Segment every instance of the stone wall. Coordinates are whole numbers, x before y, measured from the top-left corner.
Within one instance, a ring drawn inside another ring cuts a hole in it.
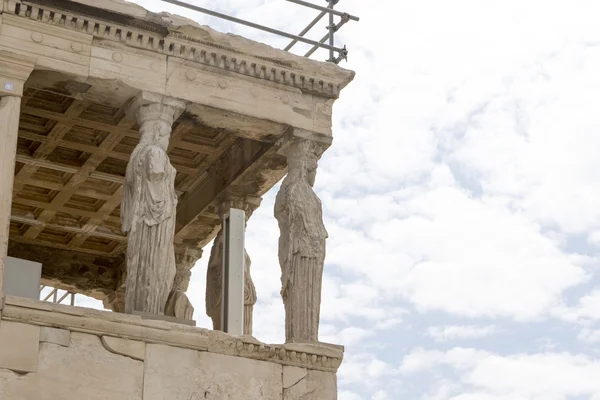
[[[47,303],[11,297],[7,297],[1,313],[0,328],[0,400],[68,400],[72,399],[101,400],[199,400],[203,399],[224,400],[333,400],[337,398],[336,372],[342,360],[343,350],[339,346],[315,344],[266,345],[251,337],[235,337],[219,332],[160,321],[141,320],[141,317]]]

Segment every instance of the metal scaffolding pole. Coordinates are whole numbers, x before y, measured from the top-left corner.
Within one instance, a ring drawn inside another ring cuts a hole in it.
[[[339,0],[327,0],[328,6],[324,7],[301,0],[285,0],[306,7],[319,10],[320,14],[310,22],[306,28],[301,31],[299,35],[295,35],[228,15],[201,7],[179,0],[161,0],[164,2],[182,7],[236,23],[284,37],[288,38],[293,40],[283,49],[288,51],[299,42],[309,44],[313,46],[305,55],[307,58],[320,48],[329,49],[329,61],[337,64],[343,59],[347,59],[348,52],[345,45],[343,48],[335,47],[335,39],[334,34],[339,30],[341,26],[351,20],[359,22],[359,18],[351,15],[334,9]],[[329,24],[327,27],[328,33],[319,41],[308,39],[304,37],[326,14],[329,14]],[[338,16],[342,19],[338,24],[334,24],[334,16]]]
[[[326,11],[322,11],[304,30],[302,30],[298,36],[303,36],[311,29],[316,25],[316,23],[320,21],[327,12]],[[298,41],[295,39],[283,49],[288,52]]]
[[[287,0],[287,1],[307,7],[333,14],[342,17],[347,14],[343,12],[335,10],[333,10],[328,7],[324,7],[313,4],[305,1],[299,0]],[[355,16],[349,15],[348,16],[350,20],[359,21],[359,18]]]
[[[335,42],[334,37],[335,30],[333,8],[334,10],[334,7],[337,2],[337,0],[328,0],[329,6],[328,8],[332,10],[330,11],[329,12],[329,23],[328,27],[329,33],[329,45],[333,47]],[[329,52],[329,60],[327,61],[334,62],[335,60],[334,53],[331,49]]]
[[[339,23],[334,26],[333,32],[335,32],[349,20],[346,18],[342,18],[342,19]],[[313,46],[305,55],[305,57],[309,57],[311,55],[317,50],[318,50],[319,46]],[[328,32],[327,34],[320,39],[320,43],[324,42],[330,37],[331,33],[332,32]],[[345,54],[346,52],[345,47],[342,52],[339,53],[341,54]]]
[[[177,0],[161,0],[167,3],[190,9],[196,11],[227,20],[257,29],[292,39],[309,44],[315,45],[332,51],[341,52],[345,49],[335,47],[299,36],[257,24],[234,17],[213,11]]]

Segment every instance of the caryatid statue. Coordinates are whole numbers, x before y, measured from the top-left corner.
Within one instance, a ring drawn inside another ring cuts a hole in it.
[[[193,320],[194,308],[186,294],[191,277],[191,270],[202,254],[202,249],[196,248],[183,247],[176,249],[176,271],[172,287],[165,308],[165,315],[171,316],[182,319]]]
[[[207,268],[206,291],[206,313],[212,320],[214,330],[222,330],[222,271],[222,267],[224,239],[223,231],[221,228],[214,240]],[[251,260],[245,248],[244,251],[245,260],[244,267],[244,335],[252,335],[253,317],[253,308],[257,300],[256,290],[252,280],[250,270]],[[261,198],[247,198],[241,199],[224,201],[220,208],[221,217],[227,212],[229,208],[237,208],[245,210],[246,223],[254,210],[259,206]]]
[[[323,223],[321,202],[313,190],[318,160],[321,152],[319,143],[304,139],[295,139],[284,152],[288,163],[288,172],[276,197],[274,213],[280,229],[279,248],[279,260],[282,272],[282,288],[281,293],[285,307],[286,319],[286,342],[297,341],[318,341],[322,280],[327,238],[328,234]]]
[[[126,171],[121,208],[122,231],[128,233],[125,313],[139,311],[156,314],[164,314],[164,308],[172,286],[176,268],[173,242],[174,240],[177,197],[174,186],[176,171],[170,162],[167,153],[171,130],[178,109],[162,103],[153,103],[140,106],[136,113],[137,120],[140,127],[140,141],[133,151]]]

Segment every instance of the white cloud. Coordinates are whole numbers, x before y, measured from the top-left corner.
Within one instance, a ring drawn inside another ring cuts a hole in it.
[[[362,226],[360,231],[346,226],[338,218],[330,228],[331,238],[328,253],[329,262],[354,275],[361,276],[379,290],[382,299],[407,297],[421,310],[440,309],[454,314],[472,317],[483,316],[505,316],[520,319],[528,319],[540,317],[559,304],[562,291],[586,280],[585,270],[562,252],[557,242],[545,236],[538,225],[528,220],[525,215],[512,213],[506,203],[493,198],[477,199],[455,186],[444,186],[430,189],[422,188],[398,195],[397,205],[386,219],[371,215],[366,204],[366,213],[351,217],[357,220],[350,223]],[[344,200],[338,208],[336,198],[329,198],[330,207],[344,210]]]
[[[378,391],[384,389],[383,387],[389,385],[388,378],[392,381],[392,377],[398,374],[398,369],[391,364],[381,360],[378,356],[371,353],[362,352],[364,353],[347,354],[338,372],[338,378],[340,385],[345,386],[359,387],[364,390],[366,388],[373,390],[373,395]]]
[[[339,400],[362,400],[362,397],[358,394],[354,392],[346,390],[342,390],[338,392],[338,396]]]
[[[582,330],[578,336],[578,339],[584,342],[592,344],[600,342],[600,329],[588,329],[586,328]]]
[[[428,328],[427,333],[431,337],[437,342],[442,342],[458,340],[477,339],[488,337],[500,331],[498,327],[491,325],[484,326],[470,325],[451,325],[449,326],[436,326]]]
[[[460,387],[443,397],[448,400],[503,399],[560,400],[576,396],[590,396],[600,394],[600,381],[596,378],[600,372],[600,361],[585,355],[575,355],[567,353],[552,353],[518,354],[504,356],[472,349],[456,348],[445,352],[422,350],[411,353],[404,358],[401,370],[406,374],[429,371],[432,377],[436,375],[431,372],[443,366],[450,367],[456,374]]]
[[[596,320],[600,320],[600,289],[594,289],[593,291],[580,297],[577,304],[571,307],[565,306],[557,307],[553,312],[554,315],[567,321],[573,322],[588,323]]]

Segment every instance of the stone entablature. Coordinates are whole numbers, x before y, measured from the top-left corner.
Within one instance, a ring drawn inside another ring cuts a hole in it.
[[[332,64],[319,62],[301,57],[234,35],[220,33],[186,19],[168,14],[154,14],[130,3],[111,1],[103,2],[101,10],[94,2],[83,0],[57,3],[43,0],[25,1],[3,0],[3,5],[0,47],[16,53],[38,57],[37,67],[96,79],[118,79],[134,88],[174,97],[208,107],[213,107],[331,135],[331,106],[341,91],[354,77],[354,73]],[[199,116],[207,121],[213,121],[214,116]],[[188,111],[201,114],[197,108],[191,106]]]
[[[161,321],[145,320],[137,316],[48,303],[7,296],[0,320],[0,398],[16,399],[58,398],[63,399],[160,400],[164,399],[297,400],[335,400],[337,396],[336,372],[343,356],[343,347],[334,345],[293,343],[282,345],[267,345],[249,337],[235,337],[219,332]]]
[[[131,47],[150,50],[170,56],[189,60],[221,69],[298,88],[308,93],[313,93],[325,97],[337,98],[342,88],[348,83],[328,73],[320,74],[299,67],[298,60],[281,59],[281,53],[274,54],[274,49],[238,36],[222,34],[181,17],[168,14],[154,14],[129,3],[127,8],[118,11],[142,9],[135,20],[125,24],[92,17],[88,13],[94,13],[93,7],[86,7],[85,1],[68,1],[76,4],[64,9],[46,6],[44,1],[24,1],[4,0],[7,13],[91,35],[95,37],[123,43]],[[77,53],[80,47],[74,47],[73,51]],[[321,72],[328,70],[325,65]]]

